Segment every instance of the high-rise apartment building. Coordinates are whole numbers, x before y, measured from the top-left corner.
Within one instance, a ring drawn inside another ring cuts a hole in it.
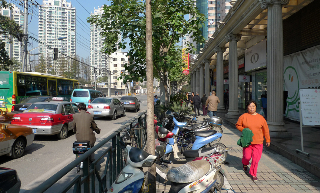
[[[196,5],[200,12],[201,13],[205,15],[207,19],[203,28],[201,29],[203,37],[207,40],[211,37],[218,28],[220,24],[226,16],[229,11],[231,7],[231,6],[230,2],[233,0],[196,0]],[[197,50],[200,51],[202,47],[203,49],[204,44],[198,44],[197,46]]]
[[[5,42],[5,48],[9,55],[10,59],[14,59],[20,63],[21,65],[23,61],[23,53],[21,49],[22,44],[17,39],[12,36],[11,36],[8,34],[2,34],[1,36],[2,42]],[[17,7],[13,4],[13,5],[12,9],[8,8],[4,8],[0,9],[2,15],[8,17],[9,17],[15,21],[15,22],[21,26],[23,26],[24,20],[23,12]],[[12,41],[9,40],[11,39]]]
[[[113,88],[120,89],[124,89],[126,88],[126,84],[123,83],[122,79],[117,80],[120,76],[122,72],[123,74],[125,70],[125,64],[128,63],[128,59],[127,52],[123,52],[119,51],[118,52],[112,53],[110,56],[110,61],[109,66],[110,64],[111,78],[111,85]]]
[[[102,31],[101,27],[95,24],[91,24],[90,29],[90,62],[92,67],[93,67],[91,71],[91,80],[94,80],[94,76],[96,76],[96,78],[101,77],[107,76],[107,70],[109,58],[105,53],[101,52],[101,48],[103,47],[104,38],[100,34]],[[94,13],[90,15],[97,15],[101,16],[103,13],[103,7],[97,8],[99,9],[94,9]],[[96,72],[93,71],[94,68],[97,68]]]
[[[117,89],[125,89],[125,84],[122,83],[122,80],[118,80],[121,74],[125,70],[124,66],[128,61],[127,52],[121,52],[121,49],[119,49],[115,52],[110,55],[103,53],[101,49],[104,45],[103,45],[105,38],[100,35],[102,31],[101,27],[91,23],[90,30],[90,52],[91,74],[91,79],[92,81],[96,80],[100,77],[109,76],[108,70],[110,72],[111,80],[111,87]],[[103,7],[98,7],[98,9],[94,9],[94,12],[90,15],[96,15],[101,16],[103,13]],[[121,41],[121,35],[119,35],[119,41]],[[98,69],[95,71],[92,69]]]
[[[65,0],[43,0],[43,4],[39,8],[39,35],[40,46],[39,51],[47,62],[47,73],[54,73],[58,75],[61,75],[63,71],[69,70],[70,65],[72,62],[71,58],[75,58],[76,54],[76,9],[69,3]],[[54,48],[58,48],[58,60],[54,61],[53,62]]]

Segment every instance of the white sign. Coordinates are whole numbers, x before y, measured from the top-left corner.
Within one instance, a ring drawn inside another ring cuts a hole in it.
[[[253,46],[245,51],[245,71],[251,71],[249,70],[260,68],[266,66],[266,40],[265,40],[261,42],[254,46]]]
[[[239,82],[250,82],[250,76],[248,75],[239,75]]]
[[[286,102],[287,105],[286,108],[285,116],[290,119],[299,121],[299,106],[298,102],[300,101],[299,92],[300,89],[305,89],[310,88],[319,89],[320,83],[320,46],[315,46],[317,47],[310,48],[306,50],[289,55],[284,57],[284,90],[288,92],[288,96]]]
[[[228,79],[224,79],[224,84],[229,84],[229,80]]]
[[[320,108],[319,110],[320,104],[320,89],[300,89],[300,101],[302,117],[302,121],[303,125],[320,125]]]

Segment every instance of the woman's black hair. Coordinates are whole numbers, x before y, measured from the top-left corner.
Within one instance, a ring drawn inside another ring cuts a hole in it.
[[[247,102],[246,107],[247,109],[248,107],[251,103],[254,103],[257,108],[257,104],[255,100],[251,100]]]

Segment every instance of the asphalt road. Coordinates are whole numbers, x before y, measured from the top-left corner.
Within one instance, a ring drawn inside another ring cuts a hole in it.
[[[72,151],[72,145],[75,140],[75,135],[70,132],[68,138],[62,140],[58,140],[55,136],[36,136],[34,141],[32,145],[26,148],[25,154],[23,157],[16,159],[12,159],[6,156],[0,156],[0,167],[6,167],[14,169],[17,171],[22,183],[21,188],[21,192],[24,192],[25,190],[29,190],[50,177],[56,173],[67,165],[75,159],[75,156]],[[138,113],[130,112],[126,112],[126,116],[120,117],[116,120],[106,119],[95,119],[98,126],[101,130],[100,135],[96,134],[97,139],[96,144],[103,139],[108,136],[114,131],[120,127],[122,123],[134,117]],[[147,109],[147,95],[137,95],[136,97],[141,100],[140,112]]]

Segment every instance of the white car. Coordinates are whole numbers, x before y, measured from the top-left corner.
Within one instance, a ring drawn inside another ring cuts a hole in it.
[[[116,119],[118,115],[120,115],[124,116],[125,114],[125,109],[123,103],[118,100],[117,98],[104,97],[101,97],[94,99],[92,102],[88,104],[87,110],[89,113],[94,115],[94,117],[110,117],[114,120]]]

